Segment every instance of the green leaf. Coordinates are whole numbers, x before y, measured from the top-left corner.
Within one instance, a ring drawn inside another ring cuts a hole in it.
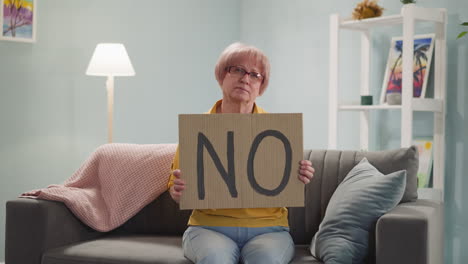
[[[465,22],[460,25],[464,26],[468,26],[468,22]]]
[[[460,39],[461,38],[468,33],[468,31],[463,31],[465,32],[462,32],[458,35],[457,39]]]

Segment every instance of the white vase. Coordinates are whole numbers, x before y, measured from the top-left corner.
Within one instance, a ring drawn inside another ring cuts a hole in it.
[[[388,105],[401,105],[401,93],[388,93],[386,96],[386,101]]]
[[[404,4],[401,9],[401,12],[402,16],[404,11],[405,11],[413,8],[417,6],[416,5],[415,3],[410,3],[408,4]]]

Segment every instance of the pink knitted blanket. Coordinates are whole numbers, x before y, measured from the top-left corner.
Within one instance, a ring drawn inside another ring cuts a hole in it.
[[[51,185],[46,188],[23,193],[21,197],[26,197],[57,201],[63,202],[81,221],[96,230],[103,232],[109,231],[124,223],[166,190],[172,161],[177,144],[138,145],[134,144],[107,144],[99,147],[72,176],[61,185]]]

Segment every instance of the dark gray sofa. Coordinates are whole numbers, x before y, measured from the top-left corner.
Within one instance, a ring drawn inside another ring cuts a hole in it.
[[[20,198],[6,202],[6,264],[99,264],[124,263],[128,264],[159,263],[192,263],[184,258],[181,247],[181,236],[185,230],[190,211],[181,211],[166,192],[147,206],[122,226],[108,233],[102,233],[95,231],[81,223],[62,203],[49,201]],[[368,263],[390,264],[404,264],[443,263],[443,203],[429,200],[418,200],[416,192],[416,175],[418,160],[416,148],[412,148],[377,152],[334,151],[319,151],[305,150],[304,157],[312,161],[316,171],[314,179],[305,189],[306,206],[298,208],[289,208],[289,217],[291,233],[296,245],[296,255],[292,263],[323,263],[314,259],[310,254],[308,246],[324,215],[329,199],[338,185],[355,164],[365,157],[384,174],[403,169],[408,171],[407,187],[404,199],[413,201],[401,204],[378,220],[373,235],[369,238],[370,244]]]

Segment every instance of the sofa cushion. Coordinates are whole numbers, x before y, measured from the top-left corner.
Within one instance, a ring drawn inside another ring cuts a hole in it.
[[[374,230],[377,219],[397,205],[401,199],[404,193],[406,184],[406,171],[399,171],[386,175],[381,173],[364,158],[361,162],[352,169],[338,187],[331,198],[326,211],[325,216],[319,228],[312,241],[311,248],[311,253],[327,263],[361,263],[367,255],[369,250],[368,246],[369,232]]]
[[[124,224],[115,230],[114,233],[141,234],[155,234],[169,236],[182,236],[187,227],[188,220],[192,210],[179,210],[179,206],[171,197],[167,190],[156,199],[145,207],[133,217]]]
[[[418,198],[417,191],[417,173],[419,165],[419,155],[416,146],[410,146],[412,147],[392,150],[369,152],[357,152],[355,159],[356,163],[364,158],[365,158],[383,174],[387,174],[401,170],[406,170],[406,185],[404,194],[400,202],[410,202],[414,201]]]
[[[308,244],[317,231],[320,224],[325,214],[329,201],[337,187],[351,170],[355,166],[365,157],[368,159],[371,164],[384,174],[388,174],[396,171],[403,170],[407,170],[407,181],[405,193],[402,199],[402,202],[412,201],[417,199],[417,186],[418,154],[416,147],[412,147],[381,151],[351,151],[329,150],[304,150],[304,158],[311,161],[315,170],[315,174],[310,184],[305,185],[305,207],[289,207],[289,219],[290,231],[294,241],[297,244]]]
[[[104,238],[75,244],[50,250],[43,255],[42,264],[127,264],[146,264],[150,263],[155,264],[161,263],[192,264],[192,262],[188,260],[183,256],[182,241],[181,237],[164,236],[126,235],[124,236],[111,236]],[[314,258],[310,253],[308,245],[297,245],[295,249],[295,258],[289,263],[294,264],[322,264],[324,263]]]
[[[311,255],[308,245],[296,245],[295,248],[295,255],[293,259],[290,263],[291,264],[323,264],[323,262],[322,262]]]
[[[111,236],[99,239],[74,244],[50,250],[44,253],[42,260],[42,264],[111,264],[150,264],[185,263],[189,264],[193,263],[185,258],[181,246],[181,237],[138,235],[127,235],[125,236]]]

